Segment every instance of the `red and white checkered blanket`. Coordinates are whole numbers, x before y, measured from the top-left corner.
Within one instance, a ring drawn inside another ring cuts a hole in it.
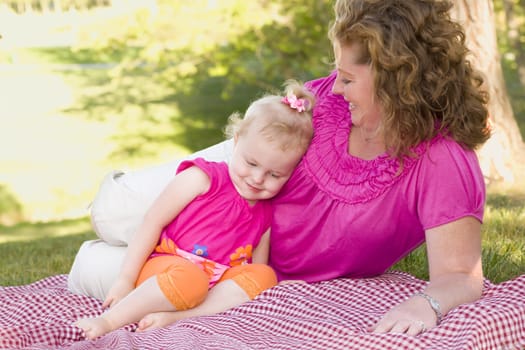
[[[113,332],[94,341],[83,340],[79,329],[70,324],[78,318],[98,315],[102,312],[101,303],[95,299],[68,293],[66,285],[67,275],[53,276],[25,286],[0,287],[0,349],[187,349],[191,350],[208,349],[324,349],[434,349],[438,350],[481,349],[510,350],[525,349],[525,275],[497,285],[486,282],[482,299],[472,304],[462,305],[448,313],[440,325],[416,337],[399,334],[372,334],[366,330],[389,308],[425,287],[425,282],[404,273],[393,272],[371,279],[340,279],[314,284],[291,284],[277,286],[263,293],[255,300],[218,315],[184,320],[166,328],[142,333],[133,333],[134,325]]]

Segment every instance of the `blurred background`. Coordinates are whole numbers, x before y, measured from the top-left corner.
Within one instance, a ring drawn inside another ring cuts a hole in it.
[[[8,226],[23,222],[44,222],[84,217],[104,175],[114,169],[135,169],[166,162],[223,140],[222,128],[233,111],[242,111],[263,92],[280,88],[285,79],[293,78],[304,81],[326,75],[332,68],[331,46],[326,35],[334,1],[318,0],[0,0],[0,165],[0,224]],[[524,164],[523,139],[525,132],[525,8],[523,0],[471,0],[466,2],[473,9],[489,5],[492,23],[482,23],[497,40],[497,49],[488,59],[499,67],[502,80],[500,85],[491,81],[501,96],[493,102],[502,107],[494,118],[497,125],[503,119],[499,143],[484,170],[491,186],[520,179],[516,166]],[[510,145],[517,145],[511,156],[499,165],[503,150],[510,149]]]

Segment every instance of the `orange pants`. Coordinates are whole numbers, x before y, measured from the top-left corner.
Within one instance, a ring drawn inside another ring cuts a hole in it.
[[[152,276],[156,276],[158,285],[163,293],[176,309],[180,311],[192,308],[203,302],[207,295],[209,287],[209,278],[207,274],[195,264],[188,260],[179,256],[167,255],[165,256],[158,256],[148,260],[141,271],[136,283],[137,286]],[[225,280],[231,279],[246,292],[250,299],[254,298],[263,291],[276,285],[277,279],[276,275],[272,268],[267,265],[261,264],[247,264],[229,268],[222,276],[218,282],[219,283]]]

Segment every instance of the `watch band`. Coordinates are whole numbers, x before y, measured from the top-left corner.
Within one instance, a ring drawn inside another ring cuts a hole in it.
[[[438,301],[429,295],[422,292],[420,292],[413,295],[422,297],[427,300],[430,306],[435,313],[436,315],[437,320],[436,324],[439,325],[442,319],[442,313],[440,305]]]

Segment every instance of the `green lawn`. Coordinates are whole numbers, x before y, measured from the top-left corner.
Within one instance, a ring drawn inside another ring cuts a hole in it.
[[[103,176],[113,169],[132,169],[165,162],[188,153],[189,149],[174,140],[172,135],[183,132],[171,120],[177,115],[177,105],[171,101],[157,101],[162,89],[149,81],[145,74],[132,76],[126,75],[119,78],[137,86],[133,89],[117,89],[111,66],[76,66],[87,62],[98,63],[103,59],[96,50],[73,52],[67,48],[46,48],[42,49],[20,49],[16,51],[17,64],[3,66],[0,70],[0,122],[0,224],[11,224],[20,221],[49,221],[86,215],[86,208],[96,192]],[[0,49],[0,63],[2,63],[2,53]],[[141,94],[142,89],[149,94]]]
[[[0,264],[1,268],[0,285],[4,286],[11,285],[23,285],[43,278],[52,275],[68,273],[77,251],[83,241],[96,238],[95,234],[91,229],[89,218],[68,220],[46,223],[21,223],[10,227],[0,226]]]
[[[83,219],[67,220],[48,223],[23,223],[10,227],[0,226],[0,264],[2,271],[0,275],[0,285],[5,286],[26,284],[51,275],[68,273],[76,253],[83,241],[96,238],[91,228],[88,217]],[[495,283],[510,279],[525,273],[525,193],[515,192],[511,194],[490,194],[488,198],[485,222],[483,226],[483,260],[485,276]],[[428,279],[428,271],[424,246],[420,248],[398,263],[393,269],[406,271],[420,278]]]

